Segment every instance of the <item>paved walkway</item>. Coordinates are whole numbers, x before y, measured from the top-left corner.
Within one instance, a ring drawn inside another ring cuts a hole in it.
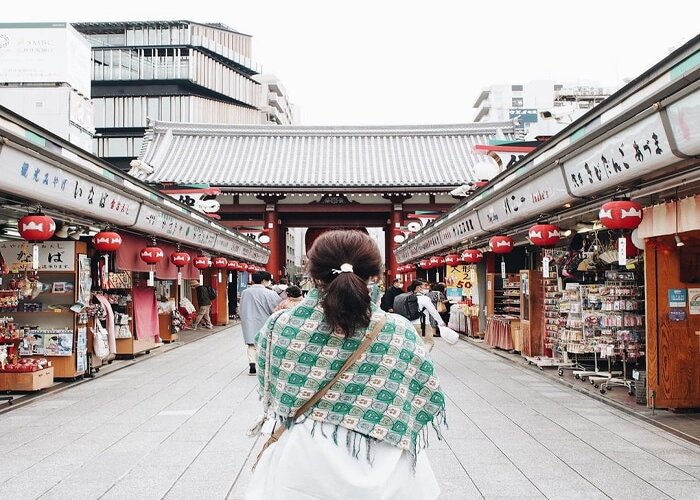
[[[245,354],[238,326],[58,393],[49,394],[0,417],[0,498],[25,499],[241,499],[249,478],[251,457],[261,443],[247,438],[244,432],[260,411],[254,388],[255,378],[247,376]],[[443,442],[432,437],[429,455],[443,490],[442,499],[497,498],[568,498],[700,499],[700,447],[474,346],[464,342],[451,347],[439,341],[434,356],[448,399],[449,429]]]

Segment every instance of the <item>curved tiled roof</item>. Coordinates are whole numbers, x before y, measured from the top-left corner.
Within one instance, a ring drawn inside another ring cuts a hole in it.
[[[216,186],[246,189],[263,188],[315,188],[354,189],[389,188],[398,191],[413,187],[453,188],[475,179],[473,167],[483,158],[474,152],[474,145],[487,143],[498,135],[499,139],[513,140],[513,124],[509,122],[422,126],[312,127],[256,125],[215,125],[154,122],[147,132],[139,159],[154,169],[149,175],[135,169],[131,173],[148,182],[188,184],[204,183]]]

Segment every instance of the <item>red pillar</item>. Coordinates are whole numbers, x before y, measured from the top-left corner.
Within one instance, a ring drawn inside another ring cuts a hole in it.
[[[277,282],[281,276],[283,257],[280,252],[281,242],[280,240],[283,235],[281,235],[278,215],[275,204],[269,203],[266,204],[264,228],[267,232],[270,239],[268,246],[271,251],[268,261],[266,265],[266,270],[271,273],[274,281]]]
[[[386,286],[389,287],[392,281],[398,277],[397,272],[398,264],[393,251],[400,245],[393,238],[398,234],[402,234],[401,229],[403,221],[403,208],[401,203],[392,203],[392,210],[390,214],[389,223],[385,231],[386,251],[386,269],[387,273],[386,280]]]

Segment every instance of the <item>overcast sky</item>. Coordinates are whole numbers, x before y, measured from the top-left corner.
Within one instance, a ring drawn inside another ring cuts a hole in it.
[[[537,79],[620,87],[624,79],[636,77],[668,54],[669,50],[698,35],[698,9],[688,0],[591,0],[572,2],[548,0],[533,1],[497,0],[478,2],[467,0],[167,0],[119,0],[114,2],[34,0],[28,3],[5,0],[2,10],[2,22],[182,20],[223,23],[253,37],[253,59],[281,79],[292,101],[299,105],[303,124],[343,125],[457,123],[472,121],[472,105],[483,87],[501,83],[524,83]]]

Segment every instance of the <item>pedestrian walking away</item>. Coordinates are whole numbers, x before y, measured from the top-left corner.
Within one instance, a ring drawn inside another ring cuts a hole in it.
[[[390,287],[386,291],[382,297],[380,302],[380,306],[382,310],[389,312],[393,312],[393,306],[394,300],[399,294],[403,293],[403,283],[401,279],[395,279]]]
[[[216,297],[215,293],[211,287],[207,285],[199,285],[199,281],[192,281],[191,286],[196,287],[195,291],[198,307],[197,314],[192,324],[192,329],[197,330],[201,322],[203,327],[210,329],[214,326],[211,321],[210,312],[212,301]]]
[[[273,314],[257,337],[259,371],[258,376],[267,421],[253,428],[272,431],[257,459],[245,498],[249,500],[302,498],[331,500],[414,499],[437,499],[440,490],[426,454],[418,451],[427,444],[428,427],[434,427],[440,437],[440,424],[444,423],[444,397],[426,346],[409,321],[399,315],[382,312],[370,299],[369,278],[380,273],[381,257],[375,242],[366,234],[356,231],[329,231],[318,237],[308,253],[308,272],[315,284],[299,306]]]
[[[256,362],[255,335],[264,325],[268,318],[274,311],[276,307],[282,300],[278,294],[269,288],[272,278],[270,272],[260,271],[252,274],[253,285],[245,289],[241,294],[239,312],[244,341],[247,346],[250,375],[256,375]]]
[[[285,293],[287,296],[281,303],[276,306],[275,311],[286,309],[290,309],[300,304],[303,299],[301,290],[298,286],[292,285],[286,288]]]

